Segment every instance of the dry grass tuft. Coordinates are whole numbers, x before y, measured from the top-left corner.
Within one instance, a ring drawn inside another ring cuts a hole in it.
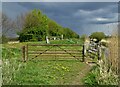
[[[109,55],[109,57],[108,57],[111,64],[111,66],[110,66],[113,72],[115,72],[117,75],[118,71],[118,35],[117,31],[114,31],[112,35],[112,38],[108,39],[110,40],[110,44],[109,42],[108,47],[110,52]]]
[[[104,58],[100,61],[99,61],[98,65],[99,63],[99,74],[97,80],[99,84],[104,85],[118,85],[118,79],[119,81],[118,76],[118,35],[117,31],[114,31],[111,38],[107,39],[109,40],[108,47],[108,56],[103,56]],[[103,55],[105,55],[104,53]]]

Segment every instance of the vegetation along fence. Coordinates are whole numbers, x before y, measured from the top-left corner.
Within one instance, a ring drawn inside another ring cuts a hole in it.
[[[42,60],[48,59],[61,60],[67,60],[72,59],[70,60],[76,59],[84,62],[86,57],[87,60],[86,54],[87,50],[86,47],[85,43],[84,45],[76,44],[27,44],[27,45],[22,47],[23,57],[23,61],[26,61],[36,59],[36,58]],[[88,50],[88,52],[94,56],[97,56],[99,60],[100,58],[100,52],[99,48],[101,47],[97,46],[97,50],[93,49],[92,48]],[[91,53],[90,51],[91,49]]]

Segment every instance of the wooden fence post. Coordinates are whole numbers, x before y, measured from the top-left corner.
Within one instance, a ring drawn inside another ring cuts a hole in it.
[[[101,48],[101,47],[98,43],[98,60],[102,59],[101,58],[101,53],[102,55]]]
[[[63,40],[63,35],[61,35],[61,39]]]
[[[83,43],[83,47],[82,54],[83,55],[82,62],[86,61],[85,60],[84,58],[85,56],[85,45]]]
[[[48,36],[46,36],[46,43],[49,44],[50,42],[48,38]]]
[[[28,59],[28,43],[26,46],[26,62]]]
[[[24,63],[25,61],[25,46],[23,46],[22,49],[23,61]]]

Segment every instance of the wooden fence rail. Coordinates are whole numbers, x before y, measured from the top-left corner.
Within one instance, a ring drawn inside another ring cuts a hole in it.
[[[36,58],[37,57],[42,57],[43,59],[43,56],[48,57],[56,56],[59,57],[57,56],[64,57],[69,57],[67,58],[72,57],[79,60],[82,59],[83,62],[84,60],[84,56],[81,55],[85,53],[82,51],[85,51],[81,48],[83,48],[83,45],[75,44],[68,44],[70,45],[66,44],[26,44],[28,45],[22,47],[24,48],[23,51],[23,61],[31,60],[30,59],[29,57],[31,56],[35,56],[31,58],[32,59]],[[56,49],[51,49],[53,48],[58,48]],[[73,48],[75,47],[78,49]],[[70,47],[72,48],[69,48]],[[30,49],[31,48],[33,49]]]
[[[28,44],[28,46],[82,46],[84,45],[76,44]]]
[[[31,59],[37,58],[38,57],[42,57],[40,58],[48,57],[46,58],[55,56],[58,57],[72,57],[76,59],[81,60],[83,63],[85,60],[86,57],[87,59],[86,55],[87,53],[93,56],[93,57],[97,56],[99,61],[100,57],[101,59],[101,52],[100,48],[101,49],[99,45],[98,44],[97,49],[93,47],[93,45],[89,45],[94,49],[86,49],[86,45],[84,43],[83,45],[77,44],[27,44],[27,45],[22,47],[23,59],[24,62],[30,60],[30,57],[32,57]],[[54,48],[56,49],[51,49]]]

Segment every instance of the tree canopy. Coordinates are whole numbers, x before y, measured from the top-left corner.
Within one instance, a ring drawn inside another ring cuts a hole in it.
[[[33,10],[27,13],[26,14],[24,18],[23,28],[22,31],[21,31],[17,34],[19,34],[19,39],[21,42],[24,41],[30,41],[30,40],[34,41],[45,40],[45,36],[47,35],[48,36],[57,36],[64,35],[64,38],[74,38],[78,37],[78,35],[70,29],[69,28],[65,28],[60,25],[54,21],[49,18],[39,10],[35,10],[37,9]]]
[[[98,39],[96,40],[100,41],[107,36],[102,32],[93,32],[89,37],[94,39]]]

